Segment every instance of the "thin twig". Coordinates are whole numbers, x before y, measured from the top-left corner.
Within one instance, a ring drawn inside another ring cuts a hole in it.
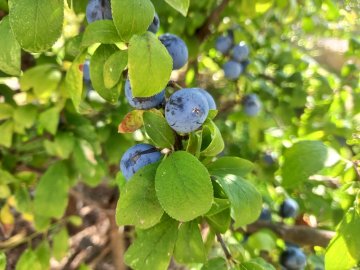
[[[221,246],[223,250],[227,260],[229,261],[233,261],[233,260],[232,256],[225,243],[220,233],[216,233],[216,235],[217,239]]]

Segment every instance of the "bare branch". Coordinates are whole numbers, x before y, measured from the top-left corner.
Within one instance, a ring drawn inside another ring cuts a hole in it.
[[[247,226],[247,233],[254,233],[262,229],[269,229],[282,238],[286,241],[303,246],[303,245],[327,247],[331,239],[335,236],[335,232],[326,230],[322,230],[313,228],[307,226],[299,225],[289,226],[282,223],[275,223],[260,221],[254,223]]]

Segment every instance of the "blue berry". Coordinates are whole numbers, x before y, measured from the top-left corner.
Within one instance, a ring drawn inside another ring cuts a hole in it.
[[[270,209],[267,207],[263,207],[260,215],[259,220],[265,221],[269,221],[267,222],[271,221],[272,217],[272,215]]]
[[[222,53],[223,54],[227,54],[230,50],[233,44],[233,39],[229,36],[221,36],[217,38],[215,45],[216,50]]]
[[[268,165],[271,166],[269,165],[274,165],[275,163],[275,158],[274,154],[267,152],[269,153],[265,153],[263,157],[263,161]]]
[[[241,62],[247,59],[249,55],[249,49],[247,45],[243,42],[240,42],[238,45],[234,46],[232,52],[232,56],[233,60],[240,62]]]
[[[153,21],[148,28],[147,31],[149,31],[155,34],[158,32],[160,25],[160,20],[157,13],[156,12],[153,20]]]
[[[299,209],[299,207],[298,203],[294,200],[290,198],[286,198],[280,206],[279,213],[280,216],[284,218],[296,217],[298,213]]]
[[[145,166],[156,162],[161,159],[162,155],[154,146],[147,144],[137,144],[126,151],[122,157],[120,163],[120,168],[124,176],[128,180],[140,169]]]
[[[187,63],[188,59],[188,50],[186,45],[182,39],[175,35],[167,33],[160,36],[159,38],[163,45],[164,45],[171,56],[173,60],[173,70],[179,69],[185,65]]]
[[[246,95],[243,100],[243,104],[245,113],[249,116],[255,116],[259,114],[261,107],[261,102],[257,95],[255,94],[248,94],[250,95]]]
[[[209,111],[209,107],[208,102],[206,98],[198,89],[194,88],[185,88],[178,91],[171,95],[165,107],[165,117],[167,121],[171,128],[180,133],[188,133],[196,130],[202,126],[207,117]]]
[[[229,80],[234,80],[238,79],[243,70],[241,64],[238,63],[238,62],[230,60],[231,61],[226,62],[223,66],[224,73],[226,78],[231,79]]]
[[[86,8],[86,16],[88,23],[91,23],[98,20],[112,20],[111,5],[110,0],[89,0],[89,1]]]
[[[159,93],[155,95],[150,97],[140,98],[141,97],[134,98],[132,94],[132,90],[130,85],[130,81],[127,79],[125,83],[125,95],[130,105],[135,108],[144,110],[153,108],[158,106],[164,101],[165,95],[165,90],[164,90]]]
[[[204,95],[208,103],[209,110],[216,110],[217,108],[216,104],[213,97],[212,97],[210,93],[205,90],[201,88],[196,88],[200,93]]]
[[[294,247],[289,247],[282,253],[280,257],[280,261],[281,265],[285,267],[288,270],[302,270],[306,265],[306,257],[302,250],[298,248]]]

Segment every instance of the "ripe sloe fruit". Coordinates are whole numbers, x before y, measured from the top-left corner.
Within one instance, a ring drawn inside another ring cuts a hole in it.
[[[202,126],[207,117],[209,111],[209,107],[208,102],[206,98],[198,89],[194,88],[185,88],[178,91],[171,95],[165,107],[165,117],[167,121],[171,128],[180,133],[188,133],[194,131]]]
[[[247,45],[243,42],[240,42],[238,45],[234,46],[232,52],[232,56],[233,60],[240,62],[241,62],[247,59],[249,55],[249,49]]]
[[[245,113],[250,116],[255,116],[259,114],[261,107],[261,102],[257,95],[255,94],[248,94],[250,95],[246,95],[243,100],[243,104]]]
[[[135,108],[144,110],[149,109],[156,107],[162,103],[165,97],[165,90],[164,90],[157,94],[153,96],[149,97],[138,97],[134,98],[132,94],[132,90],[130,85],[130,81],[127,79],[125,83],[125,95],[130,105]]]
[[[297,214],[299,210],[299,206],[297,202],[294,199],[288,198],[283,201],[284,202],[280,205],[279,214],[280,216],[284,218],[296,217]]]
[[[223,66],[224,73],[225,77],[231,80],[235,80],[238,79],[243,70],[242,65],[239,63],[235,61],[229,60],[231,61],[226,62]]]
[[[124,176],[128,180],[140,169],[145,166],[159,161],[162,155],[154,146],[147,144],[137,144],[126,151],[122,157],[120,163],[120,168]]]
[[[222,53],[223,54],[227,54],[230,50],[233,44],[233,39],[229,36],[221,36],[216,39],[216,41],[215,46],[216,50]]]
[[[285,267],[288,270],[299,270],[303,269],[306,265],[306,257],[302,250],[296,247],[289,247],[281,254],[280,259],[280,261],[281,265]]]
[[[88,23],[91,23],[98,20],[112,20],[111,5],[110,0],[89,0],[89,1],[86,8],[86,16]]]
[[[182,39],[175,35],[167,33],[160,36],[159,38],[163,45],[164,45],[171,56],[173,60],[173,70],[179,69],[185,65],[187,63],[188,59],[188,50],[186,45]]]
[[[160,25],[160,20],[157,13],[156,12],[154,18],[152,22],[148,28],[147,31],[149,31],[155,34],[158,32]]]

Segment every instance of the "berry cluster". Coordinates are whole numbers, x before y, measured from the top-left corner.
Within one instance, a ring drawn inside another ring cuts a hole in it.
[[[158,107],[165,103],[165,117],[167,122],[172,129],[180,134],[189,133],[198,129],[202,126],[206,119],[210,110],[216,110],[216,105],[214,100],[208,92],[200,88],[184,88],[179,90],[174,93],[166,100],[165,97],[165,90],[155,96],[147,98],[132,98],[130,85],[127,80],[125,88],[126,97],[130,105],[137,109],[149,109]],[[137,144],[126,151],[120,162],[120,168],[126,179],[128,180],[141,168],[145,166],[156,162],[160,160],[162,156],[161,152],[153,146],[148,144]]]
[[[227,79],[232,80],[237,80],[240,76],[246,69],[249,64],[250,63],[248,59],[249,53],[249,48],[243,40],[238,44],[235,45],[234,40],[234,36],[232,31],[229,31],[227,35],[224,35],[217,38],[215,46],[216,49],[225,56],[229,56],[230,59],[223,65],[224,74]]]
[[[212,96],[206,90],[199,88],[185,88],[175,91],[167,100],[165,94],[165,89],[153,96],[147,97],[134,97],[130,81],[128,78],[125,83],[125,96],[130,106],[138,110],[147,110],[155,108],[163,110],[167,122],[174,131],[180,134],[184,134],[192,132],[200,128],[207,118],[210,110],[216,110],[216,104]],[[141,168],[145,166],[159,161],[163,155],[158,149],[149,144],[137,144],[126,151],[120,162],[120,168],[127,181]],[[184,40],[173,34],[167,33],[159,36],[159,39],[167,50],[173,61],[173,70],[179,69],[186,65],[188,58],[188,50]],[[96,20],[111,19],[111,9],[108,1],[89,0],[87,11],[87,19],[89,23]],[[159,16],[155,14],[153,21],[147,30],[156,34],[160,26]],[[89,61],[84,62],[84,81],[87,86],[91,85],[89,73]]]

